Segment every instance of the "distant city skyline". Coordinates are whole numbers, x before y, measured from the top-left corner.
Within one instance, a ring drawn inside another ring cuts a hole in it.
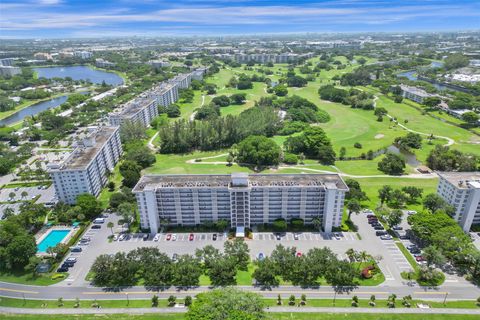
[[[226,35],[262,33],[375,32],[405,32],[471,30],[480,29],[480,2],[475,0],[462,0],[454,1],[444,0],[410,1],[367,0],[311,1],[302,0],[292,1],[215,0],[211,1],[195,0],[165,1],[141,0],[108,0],[100,1],[86,0],[82,1],[56,0],[21,1],[3,0],[0,4],[0,38],[79,38],[117,36]]]

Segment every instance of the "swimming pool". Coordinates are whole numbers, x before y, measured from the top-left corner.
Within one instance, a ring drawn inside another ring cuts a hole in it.
[[[40,253],[44,253],[46,252],[48,247],[54,247],[59,243],[70,233],[70,229],[64,229],[60,230],[52,230],[45,236],[41,242],[37,244],[37,252]]]

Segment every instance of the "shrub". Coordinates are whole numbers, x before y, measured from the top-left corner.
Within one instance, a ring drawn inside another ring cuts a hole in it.
[[[304,225],[304,220],[299,218],[292,218],[291,221],[291,225],[294,230],[298,231],[302,229]]]
[[[355,142],[357,143],[354,143],[354,147],[358,149],[361,149],[362,148],[362,144],[358,143],[360,142]]]
[[[278,232],[283,232],[287,230],[287,224],[285,220],[283,219],[278,219],[274,221],[272,227],[273,225],[273,229]]]
[[[297,164],[298,162],[298,156],[294,154],[290,153],[285,153],[283,158],[284,163],[289,164]]]
[[[289,298],[289,305],[295,305],[295,296],[293,295],[292,294]]]
[[[152,299],[151,300],[152,307],[158,307],[158,301],[159,299],[157,295],[153,295]]]
[[[170,306],[174,306],[176,301],[176,297],[172,295],[170,295],[167,301],[168,301],[168,305]]]
[[[280,294],[278,294],[277,299],[277,305],[282,305],[282,300]]]
[[[184,305],[188,307],[189,306],[192,304],[192,297],[190,296],[186,296],[184,301]]]
[[[65,274],[59,273],[54,273],[56,274],[52,275],[51,280],[56,280],[65,278]]]

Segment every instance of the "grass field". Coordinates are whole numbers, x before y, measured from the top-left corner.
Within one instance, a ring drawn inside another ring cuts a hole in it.
[[[54,280],[50,279],[53,274],[40,275],[34,278],[30,272],[29,273],[21,272],[10,274],[0,273],[0,282],[6,282],[22,284],[30,285],[45,286],[52,285],[62,281],[66,278],[61,278]]]

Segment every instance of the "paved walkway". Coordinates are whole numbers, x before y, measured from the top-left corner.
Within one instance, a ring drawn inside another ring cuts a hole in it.
[[[311,307],[305,306],[303,307],[274,307],[268,308],[264,311],[271,313],[341,313],[343,314],[348,313],[393,314],[453,314],[480,315],[480,309],[457,309],[445,308],[429,309],[407,308],[346,308],[324,307]],[[185,313],[188,309],[184,307],[172,308],[84,308],[51,308],[47,309],[31,308],[22,308],[0,307],[0,314],[41,314],[45,315],[62,314],[158,314],[181,313]]]

